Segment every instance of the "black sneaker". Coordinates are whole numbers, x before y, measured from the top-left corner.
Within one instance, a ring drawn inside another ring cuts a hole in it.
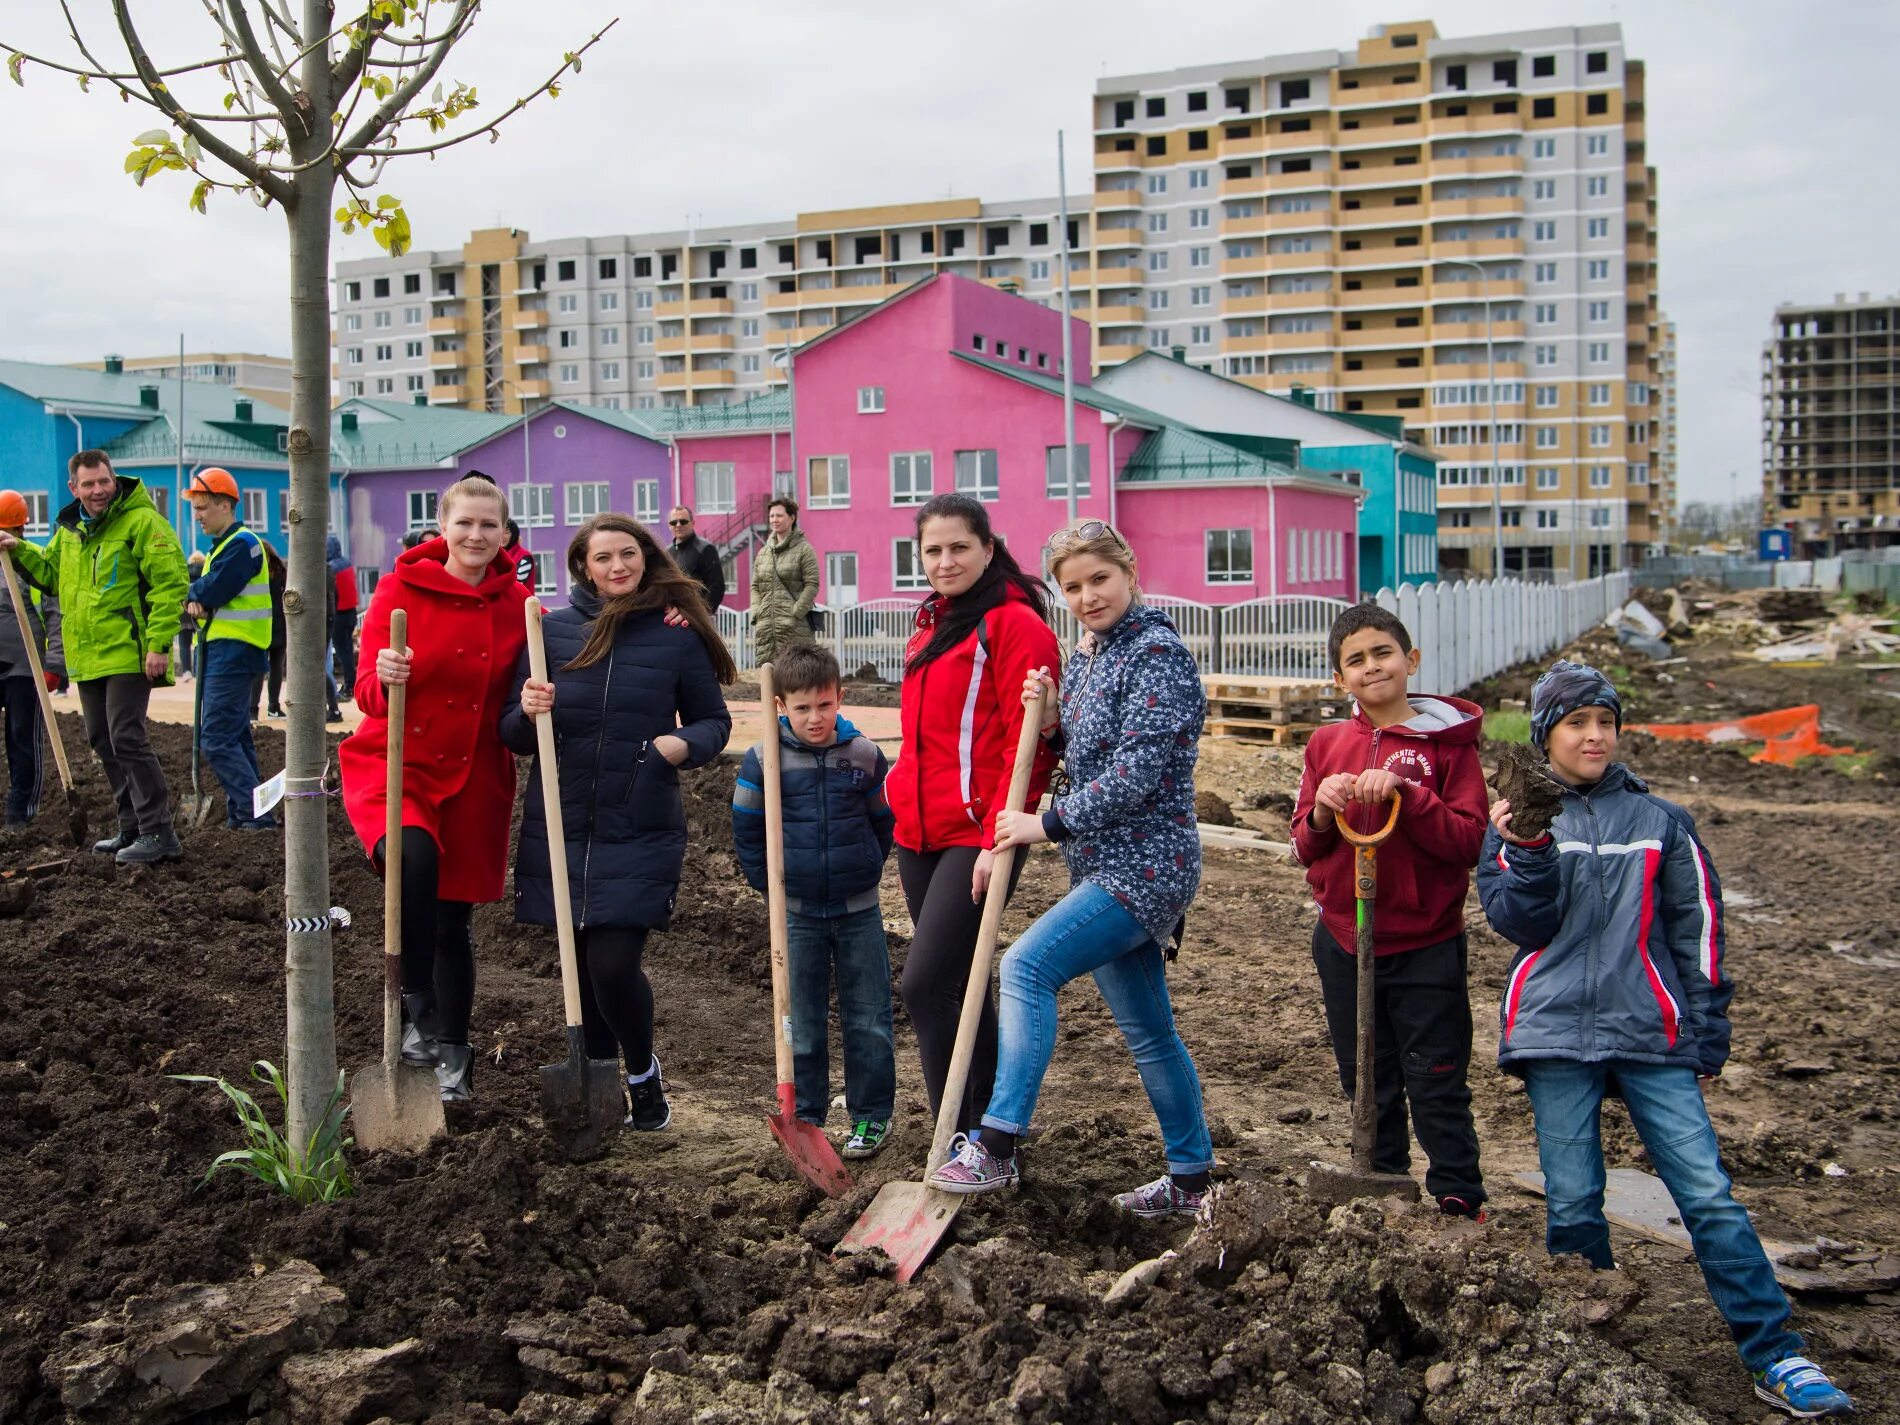
[[[1462,1197],[1454,1195],[1447,1195],[1438,1199],[1439,1210],[1442,1215],[1465,1218],[1474,1222],[1483,1223],[1488,1219],[1481,1203],[1475,1204]]]
[[[127,830],[122,829],[114,836],[96,842],[93,847],[95,853],[114,856],[134,843],[138,838],[137,829]]]
[[[629,1076],[627,1084],[630,1109],[624,1124],[639,1131],[661,1131],[671,1123],[671,1107],[664,1094],[661,1068],[656,1055],[652,1060],[652,1072],[645,1078],[637,1083]]]
[[[182,858],[182,845],[171,830],[161,833],[140,835],[116,853],[115,860],[120,864],[151,864],[166,861],[175,861]]]

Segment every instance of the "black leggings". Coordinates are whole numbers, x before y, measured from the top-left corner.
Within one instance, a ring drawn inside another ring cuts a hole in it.
[[[980,848],[968,846],[923,853],[897,847],[899,879],[915,929],[902,974],[901,993],[914,1029],[932,1115],[938,1113],[953,1054],[958,1024],[982,918],[982,902],[971,899],[971,881]],[[959,1120],[960,1131],[975,1130],[991,1098],[997,1062],[997,1018],[993,985],[983,985],[983,1007]],[[1016,856],[1009,889],[1012,896],[1022,871],[1023,857]]]
[[[590,1058],[612,1058],[617,1046],[631,1075],[644,1075],[653,1063],[654,1001],[650,982],[641,964],[648,930],[637,927],[599,927],[578,931],[576,948],[580,971],[580,993],[586,1049]]]
[[[475,968],[471,926],[472,904],[438,899],[439,852],[433,837],[420,827],[402,827],[402,864],[401,968],[404,993],[423,995],[432,1001],[438,1039],[451,1044],[467,1044],[475,987]],[[374,853],[378,866],[383,862],[385,840],[379,839]]]

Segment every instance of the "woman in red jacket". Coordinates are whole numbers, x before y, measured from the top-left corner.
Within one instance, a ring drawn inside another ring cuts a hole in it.
[[[894,813],[899,876],[915,929],[902,977],[902,995],[912,1020],[933,1116],[942,1098],[990,875],[997,811],[1004,805],[1024,709],[1020,690],[1030,669],[1060,666],[1058,643],[1047,621],[1045,590],[1023,571],[993,532],[986,507],[966,494],[933,497],[917,511],[918,554],[933,590],[920,606],[907,651],[901,698],[902,750],[886,781],[886,793]],[[994,996],[985,984],[985,1003],[958,1126],[973,1130],[991,1095],[996,1065],[997,1026]],[[1032,801],[1044,791],[1055,758],[1040,746],[1029,790]]]
[[[402,959],[405,1061],[434,1067],[444,1100],[467,1100],[472,1085],[469,1027],[475,976],[470,924],[473,905],[503,896],[515,785],[515,759],[499,740],[499,719],[510,698],[516,661],[525,645],[525,589],[501,554],[507,512],[502,494],[491,482],[466,478],[449,487],[439,499],[440,535],[399,556],[392,575],[378,582],[364,623],[355,698],[365,720],[339,748],[345,805],[354,829],[375,863],[382,865],[386,807],[388,687],[408,684],[402,818]],[[388,647],[391,611],[406,610],[408,651]]]

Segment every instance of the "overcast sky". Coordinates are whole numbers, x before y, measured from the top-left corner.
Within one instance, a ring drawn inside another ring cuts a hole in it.
[[[393,168],[385,188],[405,200],[420,247],[456,247],[474,226],[515,225],[540,239],[770,220],[798,211],[971,195],[993,202],[1055,193],[1055,131],[1069,130],[1072,192],[1088,190],[1089,100],[1098,77],[1323,48],[1349,49],[1374,23],[1430,16],[1446,36],[1619,20],[1631,55],[1648,62],[1649,159],[1659,167],[1661,302],[1679,326],[1682,496],[1726,499],[1734,471],[1745,489],[1759,479],[1759,356],[1775,302],[1900,289],[1893,253],[1900,201],[1882,153],[1900,116],[1891,59],[1900,49],[1900,5],[1852,0],[1798,6],[1759,0],[1651,0],[1647,3],[1291,3],[1287,0],[1200,0],[1183,7],[1146,0],[970,0],[926,7],[842,0],[727,0],[722,6],[494,0],[447,72],[477,86],[489,113],[546,77],[562,54],[619,11],[624,17],[557,101],[542,101],[510,123],[503,138]],[[288,352],[283,219],[222,195],[204,218],[186,209],[187,181],[170,174],[137,191],[120,168],[132,136],[153,125],[151,112],[30,68],[25,90],[0,81],[0,357],[59,361],[174,349],[181,329],[189,348]],[[181,0],[141,0],[149,41],[161,64],[209,54],[206,18]],[[0,5],[0,41],[29,48],[60,47],[50,5]],[[103,0],[78,0],[101,56],[120,54]],[[337,240],[337,258],[374,254],[362,234]]]

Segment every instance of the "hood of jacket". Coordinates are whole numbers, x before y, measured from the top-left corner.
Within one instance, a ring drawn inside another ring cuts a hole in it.
[[[1384,738],[1401,737],[1422,739],[1450,746],[1472,746],[1478,743],[1482,734],[1483,710],[1475,703],[1457,697],[1415,696],[1408,699],[1414,715],[1404,722],[1377,728],[1360,708],[1355,707],[1352,723],[1368,741],[1376,731]]]
[[[352,567],[350,561],[344,556],[339,537],[331,533],[326,540],[326,565],[333,576]]]
[[[148,509],[157,514],[157,506],[139,478],[120,474],[116,478],[117,490],[112,501],[97,519],[87,521],[81,501],[74,499],[61,509],[57,522],[70,528],[83,539],[91,537],[118,515],[131,510]]]
[[[491,598],[516,579],[514,566],[503,555],[490,562],[479,585],[472,586],[447,569],[448,546],[445,538],[438,536],[400,554],[395,563],[394,574],[408,586],[437,593]]]
[[[795,525],[784,537],[774,534],[767,537],[766,548],[780,551],[793,549],[801,542],[806,542],[806,537],[801,527]]]
[[[848,718],[840,714],[835,725],[835,740],[831,747],[817,750],[830,751],[842,747],[862,734]],[[791,728],[787,717],[782,714],[777,718],[781,745],[795,750],[808,748]]]

